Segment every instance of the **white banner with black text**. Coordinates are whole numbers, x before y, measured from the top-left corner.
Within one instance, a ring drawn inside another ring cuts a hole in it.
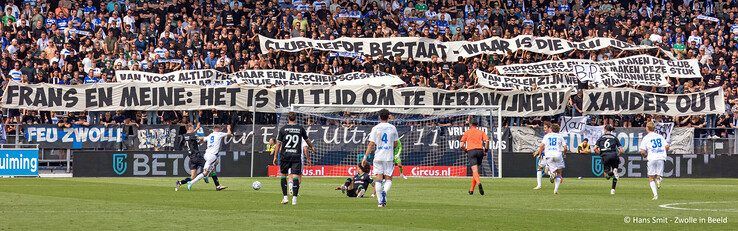
[[[289,109],[291,104],[331,105],[335,107],[317,107],[315,112],[336,112],[343,111],[366,112],[376,111],[381,108],[360,106],[392,105],[423,106],[412,108],[389,108],[391,112],[417,114],[451,114],[465,109],[450,109],[443,106],[498,106],[503,116],[516,117],[539,116],[550,116],[563,113],[571,95],[571,89],[527,91],[495,91],[487,89],[471,89],[451,91],[432,88],[416,87],[402,88],[362,86],[291,86],[271,88],[248,86],[214,86],[206,87],[188,84],[170,83],[107,83],[80,85],[26,84],[13,81],[8,85],[2,99],[2,107],[7,108],[49,111],[101,111],[134,110],[158,111],[171,110],[203,110],[207,109],[268,112],[281,112]],[[352,107],[339,107],[343,105]]]
[[[605,48],[614,48],[622,50],[638,50],[661,49],[653,46],[632,45],[619,40],[599,37],[586,40],[582,42],[573,42],[562,38],[544,37],[537,37],[529,35],[521,35],[508,39],[493,37],[477,41],[462,41],[444,42],[435,39],[420,37],[355,38],[343,37],[332,40],[319,40],[301,37],[286,39],[274,39],[259,35],[260,51],[265,54],[274,51],[297,52],[310,49],[333,52],[346,52],[355,53],[377,57],[383,57],[390,58],[398,56],[403,59],[412,58],[417,61],[431,61],[435,58],[448,62],[456,62],[460,58],[467,58],[485,54],[506,55],[513,52],[524,51],[549,55],[559,54],[575,50],[597,50]],[[671,54],[667,51],[663,51],[668,55]]]
[[[522,90],[529,91],[535,89],[551,89],[574,88],[579,84],[579,79],[572,75],[563,75],[559,74],[547,76],[536,76],[518,77],[504,76],[488,73],[477,69],[476,74],[479,85],[492,89],[509,90]]]
[[[565,74],[575,76],[581,81],[590,81],[604,84],[604,86],[622,86],[626,85],[635,86],[659,86],[663,87],[670,86],[667,77],[680,78],[701,78],[699,63],[695,59],[674,61],[662,59],[647,55],[637,55],[628,57],[601,61],[599,62],[586,59],[572,59],[553,61],[548,61],[526,64],[517,64],[496,66],[497,71],[502,75],[542,75]]]
[[[138,71],[122,70],[116,71],[116,77],[118,81],[123,82],[128,81],[146,83],[176,83],[191,84],[203,86],[220,86],[234,84],[238,84],[250,86],[274,86],[297,85],[327,85],[350,86],[360,85],[385,86],[392,86],[401,85],[405,83],[397,76],[382,72],[370,73],[355,72],[338,75],[327,75],[315,73],[303,73],[280,70],[245,70],[229,74],[210,69],[204,69],[202,70],[183,70],[161,74]]]
[[[717,87],[699,92],[683,94],[662,94],[643,91],[627,88],[614,88],[585,90],[583,95],[583,107],[585,115],[647,114],[656,115],[677,116],[694,115],[721,114],[725,113],[724,93],[721,87]]]

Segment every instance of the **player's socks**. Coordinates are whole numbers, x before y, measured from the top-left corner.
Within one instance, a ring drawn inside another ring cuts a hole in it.
[[[654,196],[654,198],[658,198],[658,189],[655,181],[649,181],[649,184],[651,189]]]
[[[388,193],[392,185],[392,180],[384,180],[385,182],[383,184],[383,192]]]
[[[540,188],[541,186],[543,174],[543,171],[542,170],[538,170],[536,174],[537,178],[537,187],[535,188]]]
[[[211,176],[216,187],[220,186],[219,181],[217,175],[213,175],[215,174],[211,175]]]
[[[480,195],[484,195],[485,193],[483,187],[481,183],[479,183],[478,186]]]
[[[296,197],[300,194],[299,193],[300,183],[298,178],[294,178],[293,181],[292,188],[293,196]]]
[[[193,185],[203,178],[205,176],[201,173],[197,175],[196,178],[189,182],[189,184]]]
[[[554,193],[557,194],[558,194],[558,189],[561,183],[561,178],[557,176],[554,180]]]
[[[620,178],[618,175],[618,170],[619,169],[616,168],[612,169],[612,177],[616,179]]]
[[[180,184],[185,184],[191,181],[192,179],[188,177],[180,181]]]
[[[618,180],[618,178],[613,178],[612,181],[612,185],[611,189],[614,190],[615,190]]]
[[[280,176],[280,183],[282,191],[284,197],[287,198],[287,181],[286,176],[282,176],[281,178]]]
[[[381,180],[375,182],[375,187],[376,195],[378,202],[378,204],[382,204],[383,200],[384,200],[382,197],[383,194],[382,193],[384,189],[383,188],[383,180]]]
[[[475,190],[476,184],[479,182],[475,182],[477,181],[473,178],[472,177],[471,184],[469,190],[471,192],[472,192]]]

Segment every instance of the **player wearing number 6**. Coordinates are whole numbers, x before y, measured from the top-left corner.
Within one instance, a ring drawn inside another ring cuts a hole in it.
[[[618,167],[620,163],[620,156],[624,151],[621,144],[617,138],[613,135],[614,127],[610,125],[605,125],[605,134],[596,141],[595,152],[600,155],[603,161],[602,163],[606,179],[612,178],[611,194],[614,195],[617,183],[619,179],[618,172]]]
[[[385,207],[387,202],[386,200],[387,194],[391,187],[392,183],[392,176],[394,168],[394,147],[398,145],[398,138],[399,136],[396,127],[388,122],[390,114],[388,110],[384,109],[379,111],[380,123],[373,127],[370,133],[367,146],[364,157],[362,159],[362,166],[367,164],[367,157],[374,151],[373,172],[375,184],[375,189],[377,193],[378,207]]]
[[[653,196],[652,200],[658,200],[658,188],[660,188],[661,177],[663,174],[664,162],[666,158],[669,147],[667,140],[661,135],[655,132],[655,124],[652,122],[647,122],[646,129],[648,134],[643,138],[639,148],[641,155],[647,159],[647,164],[649,183]]]
[[[312,143],[308,138],[306,130],[301,126],[297,124],[296,113],[290,112],[288,115],[288,124],[281,128],[278,135],[277,144],[275,148],[275,153],[280,153],[281,158],[280,163],[280,180],[283,197],[282,204],[288,204],[287,175],[289,172],[293,182],[292,187],[293,198],[292,199],[292,204],[296,206],[299,193],[300,184],[299,177],[302,173],[302,156],[303,152],[302,141],[306,142],[311,151],[315,152],[315,148]],[[272,163],[276,166],[276,155]]]

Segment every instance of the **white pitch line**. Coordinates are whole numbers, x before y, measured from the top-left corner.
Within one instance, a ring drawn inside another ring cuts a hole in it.
[[[669,209],[679,210],[696,211],[703,211],[724,212],[738,212],[738,209],[710,209],[692,208],[688,208],[676,207],[681,205],[702,204],[715,204],[734,203],[738,201],[709,201],[707,202],[687,202],[675,203],[665,204],[659,205],[659,207]]]

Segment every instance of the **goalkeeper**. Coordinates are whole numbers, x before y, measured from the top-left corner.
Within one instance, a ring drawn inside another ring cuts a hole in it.
[[[403,167],[401,157],[402,149],[403,147],[401,142],[399,138],[397,141],[397,145],[394,148],[394,163],[399,169],[400,175],[403,179],[407,179],[407,178],[403,173]]]

